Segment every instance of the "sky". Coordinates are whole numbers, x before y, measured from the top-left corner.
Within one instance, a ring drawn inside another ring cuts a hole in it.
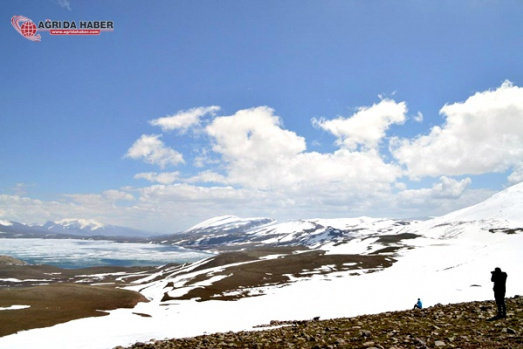
[[[67,0],[21,1],[8,0],[0,3],[3,22],[0,33],[4,48],[0,57],[0,219],[28,223],[42,223],[67,218],[84,218],[161,233],[176,233],[214,216],[268,217],[280,220],[308,218],[371,217],[414,218],[437,216],[477,203],[523,179],[523,2],[518,1],[470,0],[459,1],[315,1],[309,0],[227,1],[83,1]],[[27,40],[11,23],[13,16],[23,16],[37,24],[47,21],[112,21],[114,28],[96,35],[55,35],[39,29],[40,41]]]

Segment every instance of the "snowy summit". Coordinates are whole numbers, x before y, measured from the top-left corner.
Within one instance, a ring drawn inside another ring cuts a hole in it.
[[[54,222],[55,224],[60,225],[61,225],[66,228],[69,228],[85,230],[86,229],[92,231],[103,228],[104,226],[105,225],[93,219],[83,219],[73,218],[71,219],[64,219]]]

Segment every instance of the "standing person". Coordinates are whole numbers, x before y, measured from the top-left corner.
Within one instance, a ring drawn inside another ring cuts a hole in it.
[[[506,285],[507,273],[502,271],[498,266],[494,271],[491,272],[492,276],[491,275],[491,280],[494,284],[493,290],[498,311],[497,318],[506,318],[506,306],[505,301]]]

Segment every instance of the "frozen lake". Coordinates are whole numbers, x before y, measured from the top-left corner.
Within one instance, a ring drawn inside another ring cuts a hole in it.
[[[184,249],[179,247],[140,243],[119,243],[111,241],[97,241],[73,239],[0,239],[0,255],[7,255],[27,262],[31,264],[45,264],[65,268],[78,268],[98,266],[153,266],[171,263],[183,263],[197,261],[211,256],[211,254]]]

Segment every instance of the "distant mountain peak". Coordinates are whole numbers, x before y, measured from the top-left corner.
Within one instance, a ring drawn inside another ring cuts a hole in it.
[[[53,223],[66,227],[68,227],[82,229],[88,229],[92,231],[99,229],[104,227],[105,225],[93,219],[66,218],[68,219],[64,219],[57,221]]]

